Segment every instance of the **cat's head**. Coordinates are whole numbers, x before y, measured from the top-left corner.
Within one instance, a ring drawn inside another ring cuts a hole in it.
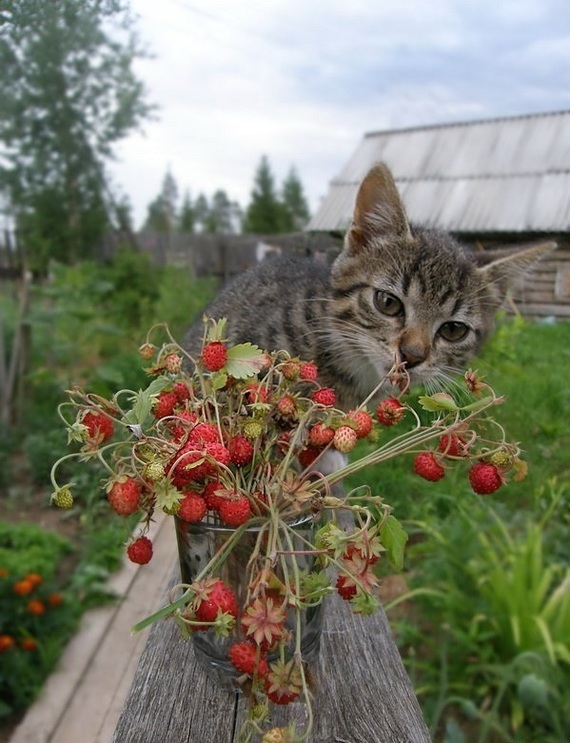
[[[373,167],[361,184],[356,200],[352,225],[347,233],[343,250],[332,267],[331,277],[333,292],[332,314],[334,330],[342,344],[345,365],[349,363],[367,378],[366,386],[374,386],[398,360],[405,362],[412,382],[425,382],[442,379],[452,372],[466,368],[492,330],[494,315],[503,302],[510,286],[546,252],[556,246],[550,242],[498,257],[482,251],[469,251],[444,232],[411,228],[392,176],[386,165],[380,164]]]

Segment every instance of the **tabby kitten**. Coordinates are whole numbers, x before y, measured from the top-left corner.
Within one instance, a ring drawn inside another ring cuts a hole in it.
[[[208,317],[227,317],[230,342],[250,341],[270,351],[282,349],[318,365],[321,384],[335,388],[340,406],[348,409],[362,402],[397,362],[403,362],[411,383],[439,383],[465,367],[492,330],[493,318],[513,280],[553,246],[552,242],[497,258],[488,253],[468,251],[446,233],[410,227],[392,175],[384,164],[375,165],[365,177],[357,194],[352,225],[346,234],[343,250],[330,268],[318,264],[309,258],[287,257],[267,260],[238,277],[206,310]],[[184,345],[196,355],[203,335],[203,323],[198,323],[190,330]]]

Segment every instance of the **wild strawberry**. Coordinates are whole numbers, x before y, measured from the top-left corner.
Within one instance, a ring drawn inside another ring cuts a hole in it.
[[[391,426],[397,424],[402,418],[405,412],[405,407],[395,398],[391,397],[380,402],[377,407],[376,416],[379,422],[385,426]]]
[[[314,461],[318,458],[321,453],[322,449],[309,446],[302,450],[298,455],[298,459],[303,468],[307,468],[312,465]]]
[[[296,420],[298,412],[297,403],[294,397],[290,395],[284,395],[275,402],[276,409],[280,417],[289,420]]]
[[[446,456],[455,457],[463,457],[467,452],[465,441],[458,435],[453,433],[442,435],[438,443],[438,448],[440,452]]]
[[[248,641],[241,641],[233,644],[229,650],[228,654],[232,664],[237,670],[250,676],[256,676],[261,677],[265,676],[269,669],[266,658],[255,645]]]
[[[494,465],[501,470],[505,470],[510,468],[513,464],[513,458],[507,451],[501,450],[493,453],[489,458],[489,462]]]
[[[128,516],[136,512],[139,508],[140,504],[141,484],[131,477],[123,476],[112,482],[107,493],[108,500],[111,506],[119,515]]]
[[[170,353],[165,357],[164,362],[164,366],[167,372],[171,374],[177,374],[181,371],[182,365],[182,359],[178,354],[174,353]]]
[[[180,381],[176,381],[173,386],[172,391],[175,395],[177,399],[178,403],[183,403],[190,399],[192,395],[192,392],[187,383]]]
[[[24,637],[20,642],[20,647],[24,650],[28,652],[35,652],[38,648],[38,642],[34,638],[28,637]]]
[[[270,650],[282,637],[286,618],[286,614],[281,602],[269,597],[257,597],[247,607],[241,619],[241,625],[247,637],[264,650]]]
[[[179,508],[177,512],[178,517],[187,522],[194,523],[201,521],[207,513],[207,505],[205,499],[197,493],[192,491],[187,491],[179,504]]]
[[[81,420],[81,423],[87,427],[89,438],[99,443],[101,443],[111,438],[114,432],[114,427],[113,420],[106,415],[98,412],[88,411]]]
[[[207,442],[211,443],[216,442],[220,443],[220,435],[218,429],[215,425],[205,422],[198,422],[192,429],[189,435],[188,440],[192,442],[204,443]]]
[[[229,442],[227,447],[230,454],[231,462],[237,466],[243,466],[251,462],[254,452],[254,446],[247,438],[240,434],[236,434]]]
[[[277,660],[271,663],[268,674],[265,677],[265,689],[267,698],[274,703],[282,705],[288,704],[296,700],[300,694],[303,688],[303,681],[300,669],[294,659],[288,661],[282,660]]]
[[[340,574],[337,579],[336,586],[337,592],[343,599],[348,601],[355,597],[357,593],[357,587],[355,583],[349,579],[348,575]]]
[[[241,496],[235,499],[225,499],[223,503],[220,503],[219,510],[219,514],[221,519],[226,525],[234,527],[240,526],[249,520],[252,515],[250,502],[246,496]]]
[[[204,489],[202,495],[209,510],[218,511],[221,503],[228,499],[218,493],[222,493],[227,492],[223,484],[218,481],[214,481],[209,483]]]
[[[57,507],[63,509],[67,510],[72,508],[74,503],[74,499],[69,487],[62,487],[52,494],[51,499],[51,503]]]
[[[220,341],[214,341],[206,344],[203,348],[201,356],[201,360],[206,370],[212,372],[219,371],[226,364],[227,358],[227,348],[225,344]]]
[[[333,439],[335,435],[335,431],[331,428],[323,423],[316,423],[309,431],[309,442],[311,446],[319,448],[327,446]]]
[[[310,362],[306,362],[301,365],[300,372],[300,378],[306,381],[316,381],[318,374],[318,369],[316,365]]]
[[[172,415],[174,408],[179,402],[175,393],[170,391],[161,391],[159,394],[153,408],[153,414],[158,420]]]
[[[314,391],[312,394],[313,401],[324,406],[334,406],[336,403],[336,396],[335,391],[331,388],[326,388],[326,387]]]
[[[351,451],[357,443],[357,435],[355,430],[349,426],[340,426],[336,431],[334,435],[333,444],[337,450],[343,453],[347,453]]]
[[[468,475],[471,486],[475,493],[485,495],[493,493],[503,485],[503,479],[499,471],[495,465],[488,463],[480,462],[473,465],[470,469]]]
[[[432,452],[422,452],[417,454],[414,460],[414,472],[429,481],[436,482],[445,476],[445,469]]]
[[[142,565],[147,564],[151,559],[153,555],[153,548],[151,540],[145,536],[140,536],[128,545],[127,551],[127,555],[132,562]]]
[[[247,403],[253,404],[254,403],[268,403],[269,399],[269,394],[266,387],[256,382],[250,382],[244,389],[244,397]]]
[[[360,409],[354,410],[348,412],[347,416],[351,423],[354,424],[356,433],[358,439],[362,439],[368,437],[372,430],[373,420],[371,415],[367,411]]]
[[[232,588],[219,579],[207,579],[196,584],[198,603],[195,610],[195,615],[198,620],[202,622],[214,622],[219,613],[228,613],[237,619],[238,611],[238,607],[235,593]]]
[[[260,437],[261,437],[264,431],[264,427],[262,423],[258,420],[254,418],[249,418],[243,423],[242,427],[243,435],[251,441],[254,441]]]
[[[141,357],[145,360],[150,360],[155,354],[157,349],[153,344],[149,343],[145,343],[140,346],[138,350]]]
[[[213,442],[207,442],[204,444],[204,448],[207,455],[214,463],[227,467],[231,461],[230,451],[222,444],[217,441]],[[215,465],[214,465],[210,474],[215,473]]]
[[[294,381],[298,379],[300,374],[300,363],[296,360],[292,359],[283,363],[281,367],[281,372],[285,378],[290,381]]]
[[[158,460],[154,460],[146,464],[143,469],[143,475],[144,479],[154,483],[155,482],[159,482],[165,477],[166,473],[164,464]]]
[[[289,727],[274,727],[267,730],[263,735],[261,739],[261,743],[290,743],[293,739],[291,736],[291,732]]]

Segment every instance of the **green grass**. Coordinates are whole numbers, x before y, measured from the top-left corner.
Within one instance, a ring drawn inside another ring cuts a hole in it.
[[[523,482],[511,482],[486,499],[472,492],[466,476],[467,467],[458,461],[438,483],[426,482],[412,472],[412,455],[400,457],[347,481],[349,487],[367,484],[390,504],[412,537],[406,558],[407,581],[415,591],[412,606],[403,620],[392,617],[400,646],[435,741],[493,743],[501,741],[557,740],[570,725],[570,644],[570,549],[567,536],[570,525],[570,388],[567,383],[570,360],[570,323],[553,325],[530,324],[504,319],[488,348],[473,364],[505,402],[494,410],[494,417],[506,431],[507,439],[519,442],[530,471]]]

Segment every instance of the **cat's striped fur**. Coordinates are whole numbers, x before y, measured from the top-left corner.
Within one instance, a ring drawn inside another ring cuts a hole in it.
[[[485,252],[471,253],[446,233],[410,227],[391,173],[385,165],[379,163],[368,174],[361,184],[356,200],[353,222],[346,235],[343,250],[330,269],[309,259],[287,257],[267,260],[239,277],[219,295],[205,313],[214,318],[227,317],[231,342],[250,341],[268,350],[282,349],[318,365],[321,383],[335,388],[341,405],[347,408],[364,400],[397,361],[404,361],[412,382],[428,383],[442,381],[465,367],[492,330],[494,316],[512,281],[554,245],[546,244],[498,258]],[[185,347],[197,354],[204,328],[199,322],[189,331]]]

